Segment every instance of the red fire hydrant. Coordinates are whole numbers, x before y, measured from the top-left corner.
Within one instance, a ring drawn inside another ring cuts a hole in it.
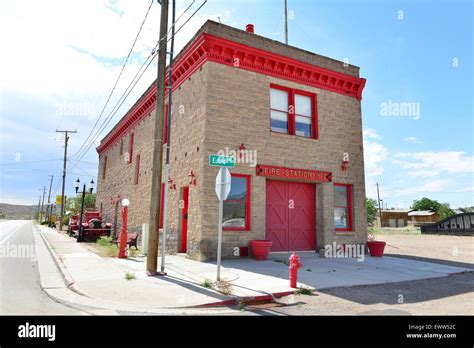
[[[118,257],[121,258],[126,258],[127,236],[128,209],[129,201],[128,199],[127,199],[123,199],[122,202],[122,227],[121,231],[119,235],[119,246]]]
[[[289,259],[289,263],[290,287],[292,288],[296,288],[297,286],[297,277],[298,269],[302,267],[299,256],[294,252],[293,253]]]

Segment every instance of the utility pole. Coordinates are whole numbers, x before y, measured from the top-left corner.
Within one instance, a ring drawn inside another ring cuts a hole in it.
[[[40,212],[41,200],[41,196],[40,194],[39,199],[37,210],[37,217],[39,221],[40,216]]]
[[[158,59],[157,79],[156,80],[157,87],[155,120],[152,165],[152,189],[150,212],[150,224],[148,244],[147,262],[146,266],[148,276],[156,275],[157,271],[157,262],[158,252],[159,234],[161,198],[163,150],[163,137],[165,102],[165,87],[166,67],[167,45],[168,15],[169,0],[161,0],[161,10]]]
[[[285,44],[289,45],[288,44],[288,0],[286,0],[284,1],[285,5],[285,14],[284,12],[285,18]]]
[[[61,205],[61,210],[59,228],[60,232],[62,230],[63,220],[64,215],[65,195],[65,184],[66,176],[67,154],[67,149],[69,137],[68,134],[71,133],[77,133],[77,131],[63,130],[56,130],[56,132],[61,133],[65,133],[65,142],[63,166],[62,184]]]
[[[52,185],[54,175],[49,175],[50,179],[50,185],[49,190],[47,203],[46,218],[49,225],[49,219],[50,213],[49,215],[50,200]]]
[[[172,13],[171,36],[171,48],[169,53],[170,59],[168,67],[168,111],[166,116],[167,118],[167,133],[166,138],[167,140],[166,147],[165,174],[163,182],[168,183],[170,166],[169,167],[170,149],[171,122],[172,104],[172,70],[174,45],[175,25],[175,0],[172,0]],[[160,271],[158,274],[163,276],[166,275],[165,268],[166,240],[167,233],[168,199],[168,193],[169,189],[166,183],[164,187],[163,214],[163,222],[162,245],[162,249]]]
[[[41,207],[40,218],[40,225],[43,219],[43,215],[44,203],[46,188],[47,187],[43,186],[43,191]]]
[[[378,204],[379,211],[380,225],[381,228],[382,226],[382,213],[381,206],[380,201],[381,203],[379,191],[379,186],[378,181],[376,185],[377,187]]]

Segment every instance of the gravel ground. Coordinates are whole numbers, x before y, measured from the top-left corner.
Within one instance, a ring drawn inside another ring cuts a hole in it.
[[[265,314],[288,315],[474,315],[474,271],[445,277],[413,281],[377,285],[334,288],[316,292],[311,295],[292,295],[278,301],[285,305],[265,309]],[[378,234],[377,239],[387,241],[386,253],[395,256],[474,269],[474,238],[470,237],[409,234]]]

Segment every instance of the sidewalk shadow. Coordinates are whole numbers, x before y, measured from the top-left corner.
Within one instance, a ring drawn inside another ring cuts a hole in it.
[[[167,275],[163,276],[154,275],[155,278],[175,284],[192,291],[207,296],[214,298],[219,301],[228,300],[231,296],[226,296],[205,288],[197,284],[190,281],[186,281],[179,278]]]
[[[375,285],[367,285],[348,287],[342,287],[318,290],[319,292],[361,304],[368,305],[380,303],[391,305],[423,302],[445,298],[463,294],[472,293],[474,286],[474,272],[467,272],[465,273],[457,274],[441,277],[419,280],[408,281]]]
[[[425,257],[416,256],[412,255],[396,254],[384,253],[385,256],[395,257],[399,258],[410,259],[412,260],[426,262],[442,264],[455,267],[474,269],[474,263],[470,263],[440,259]]]

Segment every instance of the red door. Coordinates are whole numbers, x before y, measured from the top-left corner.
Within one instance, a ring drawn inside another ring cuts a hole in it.
[[[315,185],[313,184],[267,180],[266,189],[266,239],[274,241],[271,251],[295,251],[316,250],[315,225]]]
[[[185,253],[186,251],[187,253],[187,242],[188,220],[188,214],[189,192],[189,187],[184,187],[182,192],[183,196],[182,219],[181,218],[182,223],[181,230],[181,252]]]

